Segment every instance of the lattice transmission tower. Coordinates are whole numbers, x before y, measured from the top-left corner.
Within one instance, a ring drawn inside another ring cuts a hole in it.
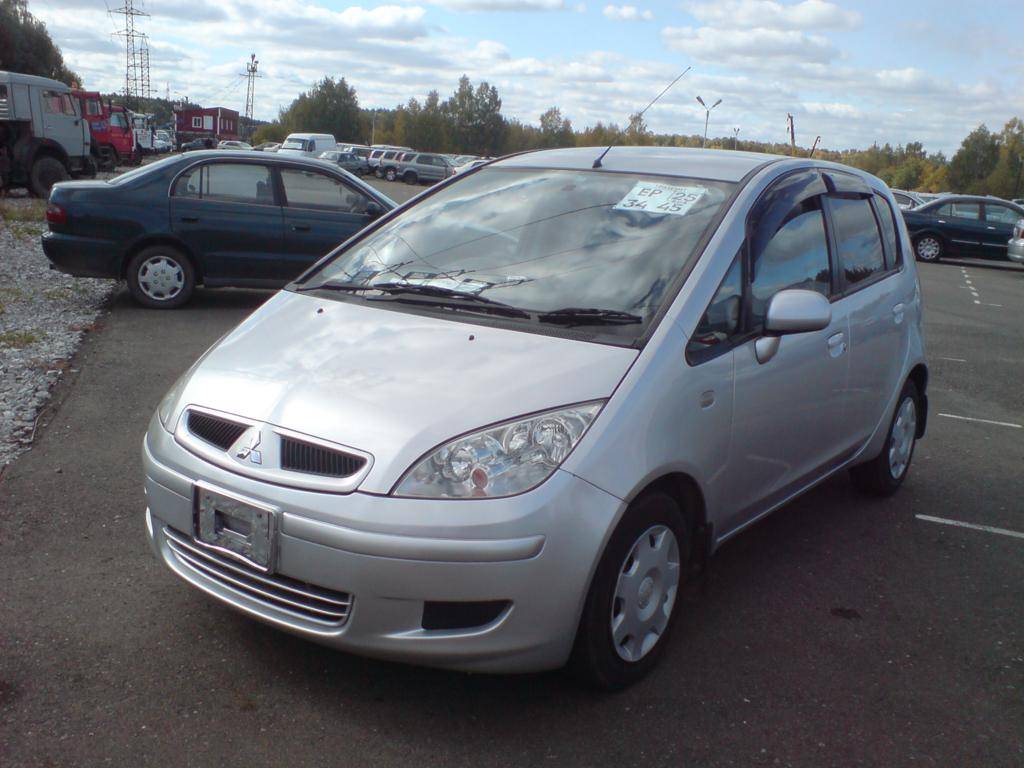
[[[124,0],[124,5],[110,12],[124,16],[123,28],[114,33],[125,41],[125,100],[130,104],[141,97],[149,95],[149,63],[148,44],[145,33],[136,29],[136,19],[140,17],[148,17],[149,14],[135,7],[134,0]]]
[[[253,125],[254,95],[255,78],[262,77],[257,73],[259,62],[256,58],[255,53],[251,53],[250,59],[246,64],[246,71],[243,76],[247,78],[247,87],[245,107],[244,111],[245,129],[243,138],[248,138],[254,132]]]

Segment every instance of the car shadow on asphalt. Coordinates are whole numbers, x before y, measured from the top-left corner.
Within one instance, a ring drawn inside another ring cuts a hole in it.
[[[136,310],[146,312],[163,312],[184,313],[199,311],[217,311],[254,310],[271,298],[277,291],[273,290],[226,288],[208,289],[200,287],[196,288],[189,302],[175,310],[162,310],[143,307],[133,300],[127,288],[122,284],[111,300],[111,308],[122,310]]]

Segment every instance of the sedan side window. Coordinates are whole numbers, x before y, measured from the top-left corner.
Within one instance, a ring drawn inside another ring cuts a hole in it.
[[[948,203],[938,207],[937,214],[940,216],[978,220],[980,217],[980,205],[976,203]]]
[[[760,254],[753,254],[751,288],[751,319],[755,330],[763,323],[769,300],[779,291],[791,288],[808,289],[829,297],[831,289],[831,272],[825,226],[819,198],[810,198],[794,208]]]
[[[686,349],[687,356],[691,363],[696,364],[716,356],[717,351],[728,349],[728,342],[740,331],[743,284],[741,255],[736,257],[690,339]]]
[[[885,270],[885,260],[877,221],[869,201],[864,198],[830,198],[830,209],[838,250],[839,262],[847,284],[852,285],[870,278],[874,275]]]
[[[179,177],[175,184],[173,192],[174,196],[195,197],[203,199],[238,203],[274,205],[273,185],[270,167],[261,165],[233,163],[212,163],[195,168]]]
[[[1013,225],[1019,220],[1024,218],[1024,213],[1020,213],[1006,206],[990,203],[986,203],[985,208],[985,218],[987,222]]]
[[[307,208],[359,214],[365,213],[369,200],[366,196],[353,190],[339,180],[318,172],[287,168],[280,170],[288,206],[295,208]]]

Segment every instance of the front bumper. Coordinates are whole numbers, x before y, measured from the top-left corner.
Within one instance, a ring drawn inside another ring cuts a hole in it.
[[[120,256],[113,241],[101,240],[48,231],[42,234],[41,240],[44,253],[51,263],[61,272],[78,277],[120,278]]]
[[[513,498],[484,500],[427,500],[391,498],[362,493],[338,494],[304,491],[265,483],[220,469],[184,450],[154,419],[143,447],[148,505],[146,526],[154,552],[174,573],[211,596],[267,623],[333,647],[373,657],[470,671],[519,672],[556,668],[564,664],[570,653],[590,578],[607,537],[625,506],[622,501],[561,470],[537,489]],[[351,596],[351,607],[343,622],[333,627],[310,621],[240,591],[192,567],[176,553],[170,537],[191,540],[194,485],[196,480],[280,509],[276,576]],[[500,614],[485,625],[441,630],[423,629],[425,602],[507,602]]]
[[[1024,238],[1019,238],[1017,239],[1011,239],[1008,244],[1008,258],[1014,262],[1024,264]]]

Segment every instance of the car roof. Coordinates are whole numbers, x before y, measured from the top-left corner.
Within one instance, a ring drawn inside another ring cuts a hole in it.
[[[939,205],[944,205],[948,203],[955,203],[959,202],[964,203],[991,203],[1004,204],[1014,208],[1020,208],[1021,206],[1005,199],[992,196],[970,195],[948,194],[929,201],[926,206],[921,206],[930,208]]]
[[[714,179],[725,181],[738,182],[751,172],[769,163],[788,158],[760,153],[658,146],[613,146],[601,160],[601,169],[613,172],[645,173]],[[494,161],[493,165],[503,167],[534,167],[569,169],[591,169],[595,160],[605,151],[606,147],[584,147],[526,152]]]
[[[39,76],[7,71],[0,71],[0,81],[50,88],[64,92],[73,90],[67,84],[47,77]]]
[[[247,159],[280,164],[307,165],[312,167],[336,169],[335,165],[315,158],[307,157],[303,155],[280,155],[273,153],[268,153],[252,150],[233,150],[229,151],[223,150],[211,149],[191,152],[181,155],[182,161],[191,161],[219,159],[226,159],[230,160]]]

